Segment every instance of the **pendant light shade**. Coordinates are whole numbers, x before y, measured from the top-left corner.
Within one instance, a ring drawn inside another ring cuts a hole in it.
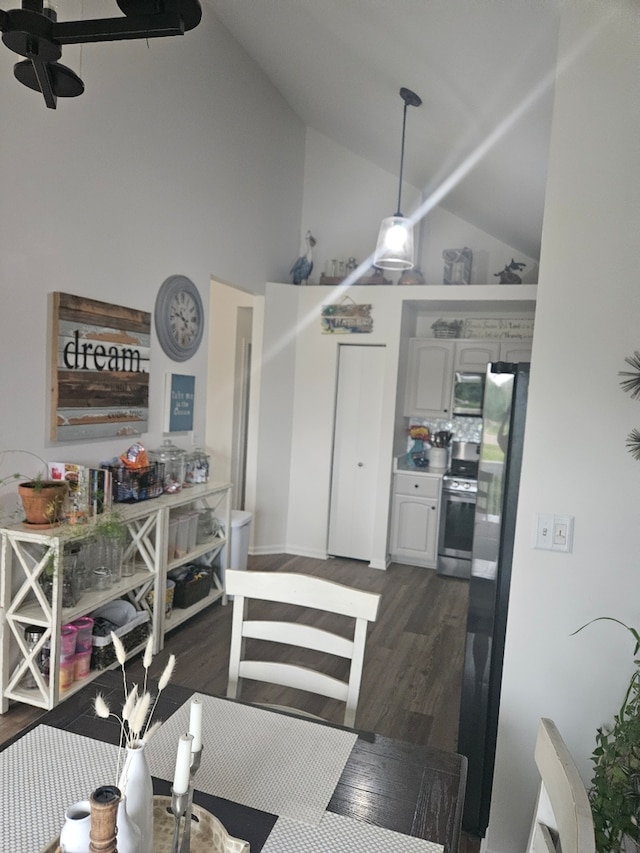
[[[374,259],[374,265],[383,269],[399,271],[414,268],[414,252],[413,227],[410,220],[400,215],[384,218],[381,224]]]
[[[400,271],[414,268],[414,253],[413,226],[411,221],[403,216],[401,212],[401,199],[405,136],[406,114],[408,106],[420,106],[422,102],[420,97],[410,90],[405,88],[400,88],[400,95],[404,102],[401,151],[397,212],[392,216],[382,220],[373,262],[375,267],[393,271]]]

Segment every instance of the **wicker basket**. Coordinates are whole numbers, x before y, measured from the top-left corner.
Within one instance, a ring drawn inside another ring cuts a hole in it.
[[[126,652],[130,651],[146,642],[149,632],[149,624],[150,614],[147,610],[137,611],[130,602],[117,600],[100,608],[92,613],[93,617],[104,616],[119,626],[114,632],[121,640]],[[111,636],[98,636],[94,634],[92,638],[92,647],[91,668],[100,670],[108,667],[116,661],[116,655]]]
[[[459,337],[463,327],[463,321],[445,321],[441,319],[432,324],[431,328],[436,338],[457,338]]]
[[[147,466],[135,469],[122,466],[108,466],[112,476],[112,497],[114,502],[123,502],[130,503],[137,502],[160,496],[163,492],[164,470],[164,463],[155,462]]]

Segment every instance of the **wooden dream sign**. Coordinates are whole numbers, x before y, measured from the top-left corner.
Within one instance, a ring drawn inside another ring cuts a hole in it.
[[[151,317],[150,313],[63,293],[52,293],[51,414],[51,439],[57,441],[137,435],[148,429],[148,407]]]

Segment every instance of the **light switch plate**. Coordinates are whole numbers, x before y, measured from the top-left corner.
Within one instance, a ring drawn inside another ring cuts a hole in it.
[[[574,517],[569,515],[555,515],[548,513],[541,513],[536,516],[534,531],[534,538],[533,547],[537,549],[550,550],[567,553],[572,551]]]
[[[554,522],[554,516],[550,514],[537,514],[534,537],[534,547],[538,549],[552,550],[552,546]]]
[[[565,516],[555,515],[554,519],[552,537],[552,550],[568,553],[572,551],[573,527],[574,516]]]

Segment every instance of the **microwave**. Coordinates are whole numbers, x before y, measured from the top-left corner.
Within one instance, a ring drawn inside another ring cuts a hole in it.
[[[485,374],[472,372],[455,372],[454,377],[452,401],[452,415],[481,416],[484,392]]]

